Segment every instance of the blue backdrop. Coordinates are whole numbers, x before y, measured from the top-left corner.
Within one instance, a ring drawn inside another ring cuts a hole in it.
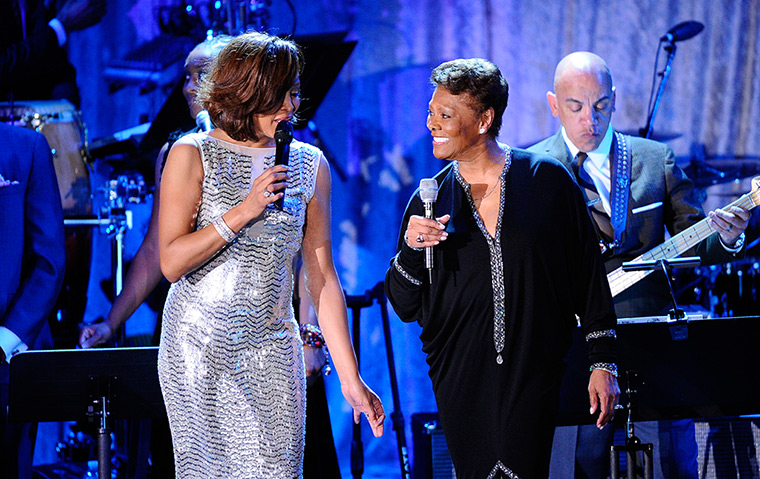
[[[526,146],[554,133],[559,125],[551,116],[544,94],[552,88],[553,68],[561,57],[575,50],[591,50],[608,60],[617,90],[617,109],[612,122],[617,129],[628,130],[644,126],[658,40],[670,27],[684,20],[698,20],[706,26],[698,37],[679,44],[671,78],[654,129],[681,135],[669,143],[685,163],[690,153],[703,146],[708,156],[751,157],[760,154],[760,49],[759,0],[642,0],[550,0],[539,2],[476,0],[294,0],[298,35],[346,31],[358,45],[313,119],[338,163],[349,175],[344,183],[333,174],[333,239],[337,265],[346,292],[359,295],[382,280],[395,247],[402,210],[421,178],[433,175],[443,164],[433,157],[425,121],[431,88],[427,79],[432,68],[444,61],[459,57],[486,57],[499,65],[510,84],[510,97],[500,140],[514,146]],[[82,111],[92,139],[153,119],[166,97],[166,87],[144,92],[132,84],[111,93],[102,73],[107,65],[158,34],[157,8],[179,3],[167,0],[113,0],[102,23],[71,35],[69,50],[83,98]],[[392,328],[402,407],[409,424],[412,413],[436,410],[416,325],[403,324],[392,314]],[[362,312],[362,371],[368,383],[379,392],[390,414],[392,404],[379,311],[376,306]],[[331,410],[340,458],[346,468],[351,434],[350,410],[341,396],[336,375],[328,379]],[[397,460],[394,437],[389,424],[383,439],[371,439],[365,427],[366,466],[394,464]],[[278,33],[290,33],[295,22],[286,1],[271,1],[271,28]],[[88,308],[89,317],[105,314],[107,305],[93,305]],[[212,2],[195,2],[201,7]]]

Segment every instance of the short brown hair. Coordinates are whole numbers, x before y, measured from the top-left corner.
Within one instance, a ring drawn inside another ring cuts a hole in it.
[[[209,73],[201,81],[198,93],[198,101],[208,111],[213,123],[226,132],[229,136],[238,141],[259,140],[260,132],[256,126],[254,114],[272,114],[281,107],[288,92],[295,83],[303,68],[303,56],[299,47],[292,41],[262,33],[254,32],[240,35],[232,39],[213,61]]]
[[[488,133],[494,138],[498,136],[502,123],[502,117],[507,105],[509,89],[508,84],[497,66],[488,60],[477,58],[470,59],[458,59],[443,63],[434,69],[431,74],[430,80],[433,85],[443,87],[455,96],[465,93],[473,100],[475,110],[482,113],[493,107],[494,113],[494,119]]]

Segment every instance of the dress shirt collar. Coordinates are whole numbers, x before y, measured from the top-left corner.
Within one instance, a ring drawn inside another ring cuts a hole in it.
[[[597,167],[599,169],[603,168],[610,155],[613,137],[613,130],[610,124],[606,133],[602,141],[597,149],[587,153],[588,157]],[[574,162],[579,150],[568,137],[565,129],[562,126],[561,130],[564,140]]]

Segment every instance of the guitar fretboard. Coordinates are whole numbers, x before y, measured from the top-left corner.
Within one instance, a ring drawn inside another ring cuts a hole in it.
[[[712,235],[715,231],[710,224],[708,217],[681,232],[662,244],[636,258],[631,262],[646,261],[657,261],[663,259],[671,259],[676,258],[695,245]],[[652,272],[652,270],[624,272],[621,266],[607,275],[613,298],[617,295],[639,281]],[[746,210],[750,210],[756,206],[757,198],[753,198],[757,193],[754,191],[744,195],[724,208],[738,206]]]

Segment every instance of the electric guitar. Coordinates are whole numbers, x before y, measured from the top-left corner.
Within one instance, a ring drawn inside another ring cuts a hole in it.
[[[654,261],[677,258],[687,250],[716,232],[709,223],[708,218],[704,219],[672,237],[667,241],[634,259],[632,262],[643,261]],[[652,270],[624,272],[621,266],[607,275],[613,298],[652,272]],[[723,208],[738,206],[749,211],[760,203],[760,176],[752,179],[752,190]]]

